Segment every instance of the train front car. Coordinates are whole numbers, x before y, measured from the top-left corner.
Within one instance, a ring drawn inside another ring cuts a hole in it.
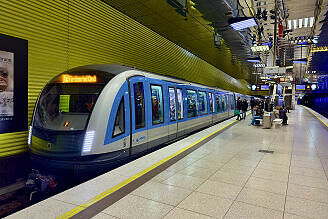
[[[103,158],[98,155],[105,150],[103,146],[101,149],[93,148],[96,143],[104,146],[104,137],[111,108],[111,99],[115,98],[116,94],[124,82],[124,78],[120,80],[116,78],[123,77],[118,74],[127,70],[119,66],[117,67],[110,65],[93,65],[73,69],[65,72],[55,77],[45,86],[40,95],[36,105],[29,135],[29,143],[31,154],[32,168],[39,170],[43,173],[66,176],[65,173],[77,175],[81,175],[92,173],[96,168],[97,164],[102,164]],[[95,167],[89,170],[88,167]]]

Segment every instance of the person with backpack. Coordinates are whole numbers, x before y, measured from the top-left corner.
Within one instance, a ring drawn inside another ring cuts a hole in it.
[[[241,120],[242,119],[241,115],[240,111],[241,113],[242,107],[242,100],[241,102],[240,97],[238,97],[236,105],[237,112],[235,113],[237,113],[237,117],[236,120]]]

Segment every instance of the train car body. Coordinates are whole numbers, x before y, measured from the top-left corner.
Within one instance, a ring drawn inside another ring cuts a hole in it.
[[[49,170],[57,169],[75,171],[87,171],[104,170],[114,162],[152,150],[159,145],[161,145],[197,130],[214,124],[233,116],[235,105],[235,94],[231,92],[143,71],[125,66],[112,64],[108,64],[83,66],[69,70],[57,76],[48,83],[42,91],[37,101],[29,134],[29,144],[34,168]]]

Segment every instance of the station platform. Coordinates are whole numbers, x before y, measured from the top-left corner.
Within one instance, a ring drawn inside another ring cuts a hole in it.
[[[244,121],[237,121],[233,118],[201,131],[102,175],[9,216],[6,218],[140,218],[274,218],[327,218],[328,212],[328,183],[327,179],[328,169],[328,120],[322,116],[303,106],[298,106],[295,110],[288,114],[288,126],[276,126],[271,129],[249,126],[250,120],[249,116]],[[258,152],[265,149],[268,153]]]

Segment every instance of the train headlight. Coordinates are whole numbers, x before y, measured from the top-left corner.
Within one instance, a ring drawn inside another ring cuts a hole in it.
[[[29,126],[28,138],[28,142],[27,142],[29,146],[31,145],[32,131],[32,126]]]
[[[90,152],[91,150],[94,138],[95,131],[87,131],[85,135],[82,151],[82,153]]]

